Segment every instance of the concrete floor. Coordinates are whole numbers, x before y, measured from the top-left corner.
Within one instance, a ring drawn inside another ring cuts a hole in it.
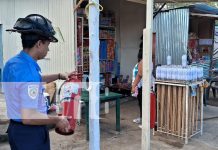
[[[121,104],[121,132],[119,133],[115,131],[115,107],[111,107],[109,114],[102,114],[101,116],[102,118],[100,122],[101,128],[101,150],[141,150],[141,129],[137,125],[132,122],[133,119],[138,116],[139,111],[137,101],[131,98],[129,101]],[[181,141],[176,140],[171,138],[167,138],[164,136],[160,136],[156,135],[156,136],[151,135],[151,150],[172,150],[176,149],[193,150],[197,149],[200,150],[213,150],[218,149],[218,107],[208,106],[204,108],[204,119],[205,117],[204,125],[204,129],[203,136],[198,135],[189,140],[189,143],[186,145],[182,144]],[[69,136],[63,136],[56,134],[54,130],[50,130],[51,150],[87,150],[89,145],[89,143],[85,140],[85,124],[83,119],[81,125],[77,127],[75,135]],[[0,143],[0,150],[10,150],[8,143]]]

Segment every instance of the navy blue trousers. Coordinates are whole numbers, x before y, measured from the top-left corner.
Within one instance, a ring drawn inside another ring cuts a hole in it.
[[[8,129],[9,145],[10,143],[11,150],[50,150],[50,143],[49,134],[48,130],[46,126],[38,126],[28,125],[24,125],[21,123],[10,121],[10,123]]]

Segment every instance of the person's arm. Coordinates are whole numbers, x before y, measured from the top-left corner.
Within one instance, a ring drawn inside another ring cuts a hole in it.
[[[142,67],[143,69],[143,64],[142,60],[141,60],[138,65],[138,74],[136,74],[142,77],[143,72]]]
[[[74,72],[76,71],[69,73],[62,73],[47,75],[42,75],[42,82],[44,82],[49,83],[59,79],[64,80],[68,80],[70,76],[71,76],[76,73]]]
[[[52,82],[56,80],[60,79],[60,73],[57,74],[45,75],[42,76],[42,81],[48,83]]]
[[[133,94],[135,92],[135,88],[138,84],[142,78],[142,60],[141,60],[138,65],[138,72],[134,81],[132,85],[132,90],[131,90]]]
[[[44,125],[53,124],[57,127],[62,131],[64,131],[68,129],[69,127],[69,123],[66,117],[54,116],[48,116],[47,114],[41,113],[38,110],[39,104],[40,104],[44,101],[43,94],[42,95],[43,89],[41,83],[33,82],[20,82],[15,84],[16,88],[16,89],[19,94],[18,96],[20,99],[20,104],[19,109],[21,113],[21,115],[22,123],[28,125]]]
[[[21,111],[22,123],[26,125],[49,125],[53,124],[54,125],[62,131],[67,131],[70,127],[69,123],[67,119],[67,117],[63,116],[53,116],[44,114],[39,112],[34,109],[22,109]]]
[[[22,121],[24,124],[31,125],[41,125],[56,124],[59,120],[58,116],[51,117],[45,114],[43,114],[39,112],[38,112],[34,109],[22,109],[21,111],[22,117]]]

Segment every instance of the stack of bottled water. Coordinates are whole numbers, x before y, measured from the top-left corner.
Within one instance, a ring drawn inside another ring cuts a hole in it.
[[[156,78],[159,80],[167,80],[184,81],[193,81],[202,80],[203,78],[203,69],[202,67],[188,66],[185,67],[177,65],[168,65],[166,66],[158,66],[156,70]]]

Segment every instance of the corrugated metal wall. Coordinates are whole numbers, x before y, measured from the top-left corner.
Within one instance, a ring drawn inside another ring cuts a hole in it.
[[[156,64],[166,64],[166,57],[169,55],[173,56],[172,57],[172,64],[176,64],[177,65],[182,63],[181,58],[183,54],[187,54],[188,35],[189,23],[189,9],[174,9],[176,10],[171,10],[166,12],[162,12],[157,15],[154,20],[154,32],[156,32]]]
[[[0,21],[3,25],[3,47],[4,63],[11,57],[20,51],[22,48],[20,37],[20,35],[15,33],[11,34],[4,31],[7,29],[13,27],[13,26],[18,17],[24,17],[32,13],[38,13],[43,15],[51,20],[54,26],[59,26],[64,37],[65,41],[64,43],[60,43],[55,44],[51,43],[50,46],[50,51],[46,59],[39,61],[39,63],[42,69],[43,73],[52,73],[70,71],[74,70],[75,66],[74,58],[74,43],[75,45],[74,36],[74,16],[73,12],[74,0],[0,0]]]

